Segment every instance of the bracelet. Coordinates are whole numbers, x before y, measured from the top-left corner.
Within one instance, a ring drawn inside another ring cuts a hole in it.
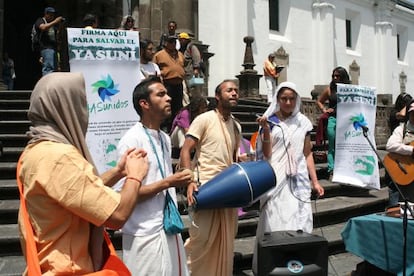
[[[270,139],[266,140],[262,140],[263,143],[270,143]]]
[[[125,181],[129,179],[130,179],[137,182],[141,185],[142,185],[142,181],[137,178],[129,176],[127,176],[125,180]]]

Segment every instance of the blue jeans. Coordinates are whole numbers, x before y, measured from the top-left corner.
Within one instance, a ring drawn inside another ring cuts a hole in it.
[[[54,72],[55,68],[55,50],[50,48],[45,49],[41,50],[42,64],[42,74],[43,76],[50,73]]]
[[[389,187],[388,189],[388,193],[389,197],[388,207],[392,207],[397,206],[399,201],[400,195],[397,189],[396,191],[396,188],[393,188]]]
[[[335,151],[336,121],[336,117],[329,116],[328,121],[327,127],[328,147],[328,153],[327,157],[328,167],[328,173],[333,172],[334,167]]]
[[[6,76],[8,77],[3,76],[3,81],[6,86],[7,84],[7,89],[9,90],[13,90],[14,86],[14,79],[12,77]]]

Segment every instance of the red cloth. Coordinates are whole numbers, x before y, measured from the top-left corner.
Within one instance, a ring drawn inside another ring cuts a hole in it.
[[[327,141],[326,132],[329,114],[327,113],[323,113],[320,117],[318,121],[318,123],[316,133],[316,145],[320,145],[325,144],[326,139]]]

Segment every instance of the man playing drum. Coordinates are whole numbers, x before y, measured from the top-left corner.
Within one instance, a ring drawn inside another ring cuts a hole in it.
[[[194,170],[196,182],[191,183],[187,189],[188,202],[190,206],[195,204],[193,193],[198,190],[198,184],[202,185],[227,168],[234,162],[247,160],[246,154],[238,157],[238,151],[241,135],[241,127],[231,113],[232,108],[238,104],[239,92],[237,84],[234,80],[225,80],[216,87],[215,96],[217,103],[217,108],[199,115],[193,121],[186,135],[185,141],[180,154],[181,168],[190,168]],[[221,275],[225,276],[232,275],[233,265],[233,259],[234,239],[237,232],[237,208],[221,208],[217,209],[196,210],[193,217],[193,222],[189,230],[190,236],[185,245],[191,272],[193,276],[204,275]],[[191,161],[191,152],[196,149],[195,162]],[[197,168],[191,165],[196,164]]]

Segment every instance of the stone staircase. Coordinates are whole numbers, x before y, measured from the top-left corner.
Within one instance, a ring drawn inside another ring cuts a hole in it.
[[[15,178],[16,162],[27,141],[25,134],[30,124],[26,117],[29,104],[30,91],[0,91],[0,140],[3,145],[3,152],[0,158],[0,275],[20,275],[24,269],[25,263],[20,247],[17,223],[17,216],[19,205],[19,198]],[[330,257],[329,270],[329,275],[347,275],[354,269],[356,264],[360,259],[344,252],[344,246],[339,233],[348,219],[355,216],[384,211],[388,199],[387,188],[384,187],[377,191],[370,191],[321,180],[326,195],[322,198],[313,198],[312,203],[314,214],[314,234],[322,236],[328,240]],[[238,232],[235,243],[235,254],[234,275],[252,275],[250,267],[255,239],[255,234],[258,218],[258,207],[256,203],[252,206],[246,207],[247,215],[239,220]],[[234,114],[242,123],[243,136],[249,139],[253,132],[257,130],[254,113],[263,113],[268,104],[260,102],[241,100]],[[116,231],[111,234],[116,249],[121,250],[121,234]],[[185,211],[184,200],[180,200],[180,208],[186,227],[190,224],[189,218]],[[320,178],[324,177],[326,164],[317,164],[318,174]],[[188,237],[187,228],[182,235],[184,239]]]

